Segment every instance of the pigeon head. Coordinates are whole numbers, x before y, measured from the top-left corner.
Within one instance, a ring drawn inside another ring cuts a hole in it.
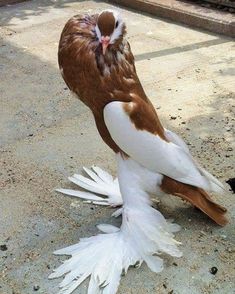
[[[122,40],[125,33],[125,28],[126,30],[125,24],[121,18],[118,12],[109,10],[104,10],[106,11],[101,12],[98,17],[96,28],[95,28],[98,39],[102,46],[102,51],[104,55],[107,49],[110,45],[118,43]]]

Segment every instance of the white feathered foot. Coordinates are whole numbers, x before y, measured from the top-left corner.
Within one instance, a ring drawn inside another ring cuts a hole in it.
[[[118,159],[118,175],[121,193],[123,197],[123,201],[122,224],[120,228],[110,225],[101,225],[97,227],[105,233],[93,237],[81,239],[79,243],[57,251],[54,253],[61,255],[71,255],[71,258],[66,261],[51,274],[49,278],[56,278],[66,275],[61,283],[59,294],[71,294],[86,278],[90,277],[88,290],[88,294],[113,294],[117,292],[122,272],[127,270],[130,265],[141,264],[144,260],[153,272],[160,272],[163,268],[163,262],[161,258],[155,255],[165,252],[172,256],[179,257],[182,255],[177,246],[178,242],[174,240],[173,233],[179,230],[179,226],[166,221],[160,212],[152,208],[147,194],[141,185],[142,179],[137,171],[140,166],[135,162],[130,159],[124,160],[119,154]]]
[[[120,206],[124,203],[123,202],[119,187],[119,183],[117,178],[113,179],[112,175],[111,175],[97,166],[92,166],[92,169],[90,169],[83,167],[84,171],[91,177],[88,178],[78,174],[74,174],[73,176],[68,178],[71,182],[91,192],[67,189],[55,189],[59,192],[68,195],[77,197],[85,200],[84,202],[115,207]],[[97,194],[104,196],[102,197],[95,194]]]

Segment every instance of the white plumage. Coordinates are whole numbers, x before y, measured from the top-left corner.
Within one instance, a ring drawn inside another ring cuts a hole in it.
[[[100,168],[96,166],[92,166],[93,169],[83,168],[86,173],[91,177],[91,180],[81,175],[75,174],[68,179],[75,184],[91,192],[97,193],[107,197],[106,198],[88,192],[72,190],[70,189],[55,189],[59,192],[68,195],[78,197],[82,199],[86,200],[86,202],[96,204],[103,205],[118,206],[123,204],[122,198],[119,187],[118,178],[114,179],[110,174]]]
[[[106,105],[104,109],[104,119],[111,136],[121,149],[139,163],[153,172],[165,175],[180,182],[192,185],[210,191],[221,192],[221,188],[222,184],[211,175],[198,166],[196,165],[185,144],[177,135],[171,132],[167,131],[170,142],[167,142],[160,137],[143,130],[137,130],[135,126],[131,121],[127,113],[125,112],[124,107],[131,103],[115,101]]]
[[[97,227],[105,233],[93,237],[81,239],[79,243],[57,251],[53,253],[60,255],[71,255],[71,258],[65,262],[51,274],[49,278],[57,278],[66,275],[60,286],[59,294],[69,294],[83,282],[87,277],[91,277],[88,289],[88,294],[112,294],[116,293],[123,270],[125,273],[131,265],[141,264],[144,260],[152,271],[159,272],[163,269],[163,260],[155,254],[165,253],[179,258],[183,254],[176,246],[180,243],[175,241],[173,233],[177,232],[181,228],[177,225],[166,221],[162,214],[153,208],[147,194],[141,185],[143,179],[141,175],[146,170],[137,163],[130,159],[124,160],[118,154],[118,174],[120,181],[120,187],[123,198],[124,205],[122,211],[122,224],[120,228],[111,225],[103,224]],[[100,168],[97,175],[88,172],[95,180],[99,182],[99,180],[96,176],[100,175]],[[58,191],[77,196],[78,194],[62,190]],[[105,177],[106,181],[111,180],[111,177]],[[104,183],[100,182],[101,186]]]
[[[84,168],[89,178],[76,174],[69,178],[73,183],[91,192],[78,191],[67,189],[57,189],[58,192],[81,198],[90,203],[116,207],[123,204],[123,207],[114,212],[113,216],[117,217],[122,214],[122,224],[120,228],[107,224],[97,225],[98,229],[104,233],[93,237],[80,239],[79,243],[54,252],[59,255],[71,255],[70,259],[66,261],[50,275],[50,279],[66,275],[60,285],[61,289],[59,294],[71,294],[86,278],[90,277],[88,294],[108,293],[113,294],[117,291],[122,272],[127,271],[129,266],[140,264],[144,261],[153,272],[160,272],[163,268],[162,259],[155,255],[163,252],[179,258],[182,254],[176,245],[180,243],[175,241],[173,233],[181,229],[178,225],[167,222],[160,212],[152,208],[149,198],[146,192],[159,194],[163,171],[158,169],[164,168],[164,173],[176,178],[180,175],[184,181],[189,181],[197,175],[196,180],[189,183],[207,183],[208,187],[214,183],[217,189],[216,180],[210,174],[205,172],[192,158],[186,145],[181,138],[169,130],[165,130],[166,138],[173,143],[165,143],[173,147],[166,149],[163,141],[144,131],[139,131],[134,128],[130,120],[123,110],[122,102],[113,102],[106,106],[104,112],[105,122],[114,140],[129,154],[139,162],[129,159],[124,160],[118,154],[118,175],[119,181],[100,168],[94,166],[90,169]],[[192,172],[183,166],[179,174],[177,169],[172,167],[171,159],[175,156],[163,156],[155,153],[162,148],[162,152],[170,152],[175,155],[174,151],[179,152],[176,160],[180,160],[180,155],[183,154],[181,161],[186,159],[186,165],[191,165]],[[151,165],[155,172],[148,169],[142,165]],[[145,156],[144,152],[151,155],[151,157]]]

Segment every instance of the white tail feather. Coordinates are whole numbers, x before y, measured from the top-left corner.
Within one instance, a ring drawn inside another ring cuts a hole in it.
[[[200,171],[203,175],[205,177],[206,177],[210,184],[211,188],[210,190],[213,192],[222,193],[226,192],[225,191],[224,185],[216,178],[211,174],[203,168],[196,162],[197,165]]]
[[[206,190],[213,192],[222,193],[225,191],[224,185],[216,178],[211,174],[203,168],[201,166],[192,156],[187,145],[186,144],[183,140],[183,139],[173,132],[166,129],[165,130],[165,134],[168,140],[181,147],[190,157],[196,166],[199,170],[201,174],[204,179],[205,185]]]

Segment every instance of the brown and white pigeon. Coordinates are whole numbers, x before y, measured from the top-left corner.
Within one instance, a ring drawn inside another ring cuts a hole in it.
[[[118,179],[114,179],[108,173],[97,167],[85,170],[91,179],[79,175],[75,175],[68,179],[91,192],[58,189],[60,192],[85,199],[96,204],[117,206],[122,204],[122,208],[115,212],[115,216],[122,214],[122,223],[120,228],[110,225],[104,224],[97,226],[103,233],[89,238],[81,239],[79,243],[55,252],[55,254],[62,254],[71,255],[70,259],[66,261],[50,275],[50,279],[66,275],[60,286],[60,294],[68,294],[73,292],[86,278],[91,277],[87,293],[116,293],[122,272],[127,270],[130,265],[141,264],[144,260],[153,272],[160,272],[163,267],[163,260],[156,254],[165,253],[179,258],[182,254],[177,246],[173,233],[179,230],[179,226],[165,220],[160,212],[151,207],[148,193],[166,193],[178,196],[188,201],[205,213],[219,225],[224,225],[228,222],[225,216],[226,209],[214,202],[206,191],[223,192],[223,185],[213,176],[201,167],[193,158],[183,140],[174,133],[164,128],[161,123],[153,106],[147,97],[138,78],[135,67],[133,55],[129,44],[125,38],[126,26],[118,12],[107,10],[99,14],[91,15],[77,15],[70,19],[66,24],[61,35],[58,56],[61,73],[70,90],[92,110],[98,131],[105,142],[117,154],[118,170]],[[92,193],[108,196],[105,198]]]

